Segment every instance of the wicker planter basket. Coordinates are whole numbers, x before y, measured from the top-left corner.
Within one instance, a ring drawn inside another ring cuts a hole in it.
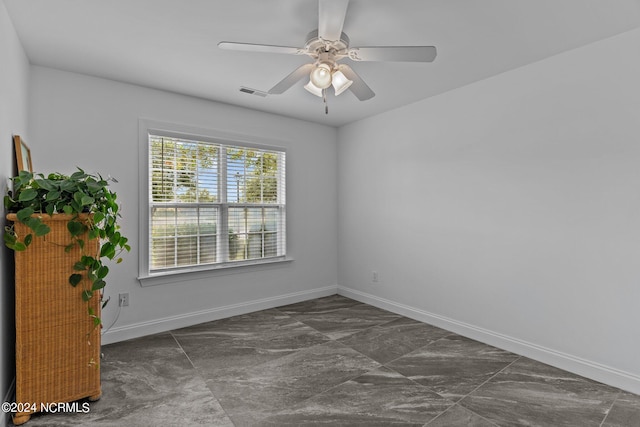
[[[82,250],[76,245],[70,252],[65,252],[65,246],[72,241],[66,226],[71,216],[62,214],[52,216],[42,215],[42,219],[52,230],[45,237],[35,237],[27,250],[15,253],[16,349],[16,404],[28,403],[40,411],[49,404],[74,401],[84,398],[96,400],[101,396],[100,375],[100,328],[95,328],[87,312],[87,303],[82,300],[81,292],[88,284],[84,281],[74,288],[67,281],[73,272],[74,263],[80,260]],[[31,232],[27,226],[18,222],[15,214],[8,214],[7,219],[13,222],[17,235],[23,237]],[[88,240],[85,235],[85,253],[97,256],[99,249],[98,239]],[[13,419],[15,425],[27,422],[33,412],[17,412]],[[96,295],[90,302],[95,312],[100,314],[100,302]]]

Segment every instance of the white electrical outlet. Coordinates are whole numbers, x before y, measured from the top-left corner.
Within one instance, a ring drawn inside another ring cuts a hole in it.
[[[379,281],[379,275],[377,271],[372,271],[372,280],[374,283],[378,283]]]
[[[119,296],[119,305],[120,307],[124,307],[129,306],[129,293],[120,293]]]

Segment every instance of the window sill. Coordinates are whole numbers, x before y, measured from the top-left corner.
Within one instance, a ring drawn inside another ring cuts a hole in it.
[[[153,273],[141,276],[137,278],[140,283],[143,287],[175,283],[217,276],[242,273],[250,271],[274,268],[278,267],[282,264],[292,262],[294,258],[282,257],[263,260],[255,260],[243,262],[238,262],[201,267],[197,267]]]

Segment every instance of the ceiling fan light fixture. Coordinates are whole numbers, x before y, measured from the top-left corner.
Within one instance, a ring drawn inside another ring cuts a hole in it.
[[[305,89],[311,93],[316,96],[321,97],[323,96],[323,89],[318,87],[314,85],[312,81],[310,80],[304,87]]]
[[[332,84],[334,88],[335,96],[339,95],[348,89],[353,83],[353,81],[348,79],[340,70],[333,72],[332,79]]]
[[[312,71],[310,75],[310,80],[313,84],[315,86],[321,89],[328,88],[332,83],[332,77],[331,68],[328,64],[322,63],[316,66]]]

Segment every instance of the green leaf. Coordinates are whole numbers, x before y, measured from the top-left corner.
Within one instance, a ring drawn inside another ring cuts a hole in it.
[[[71,206],[67,205],[66,204],[63,208],[64,213],[65,213],[69,215],[73,213],[73,208]]]
[[[96,212],[94,215],[93,220],[95,224],[99,224],[105,217],[105,215],[101,212]]]
[[[89,177],[86,181],[87,187],[89,191],[93,194],[94,194],[102,190],[103,185],[102,185],[94,179]]]
[[[105,287],[106,283],[104,280],[100,279],[99,279],[92,284],[92,291],[96,291],[101,289]]]
[[[26,245],[18,241],[16,235],[7,229],[6,231],[5,229],[4,239],[5,245],[10,249],[16,251],[22,251],[26,249]]]
[[[33,237],[33,235],[31,234],[27,234],[24,239],[24,243],[25,247],[27,247],[31,244]]]
[[[73,212],[77,212],[78,213],[82,212],[82,205],[78,202],[76,200],[72,200],[69,204],[73,210]]]
[[[46,193],[45,200],[49,201],[56,200],[60,197],[60,192],[56,190]]]
[[[96,261],[95,258],[94,258],[90,256],[84,255],[81,257],[81,261],[83,265],[87,267],[91,267],[94,263]]]
[[[35,230],[42,222],[40,218],[34,217],[28,217],[24,222],[28,227],[35,231]]]
[[[75,273],[69,277],[69,282],[71,285],[71,286],[75,287],[79,284],[82,279],[82,275]]]
[[[76,183],[72,181],[64,180],[65,181],[60,181],[60,191],[72,192],[73,189],[76,188],[77,184]]]
[[[57,190],[57,186],[55,185],[53,181],[46,179],[37,179],[33,180],[38,184],[39,187],[48,191],[52,191]]]
[[[80,204],[84,206],[88,206],[92,205],[95,201],[95,199],[89,196],[85,195],[81,198]]]
[[[86,269],[85,265],[81,262],[80,261],[75,263],[73,268],[78,271],[82,271]]]
[[[98,317],[93,317],[93,322],[94,326],[98,327],[101,323],[101,319]]]
[[[78,168],[78,171],[74,172],[71,176],[70,178],[74,180],[82,180],[86,178],[87,176],[82,169]]]
[[[33,179],[33,175],[31,172],[25,171],[20,171],[18,177],[21,181],[28,182],[32,180]]]
[[[95,228],[93,228],[89,230],[89,234],[88,236],[90,240],[95,239],[99,237],[99,230]]]
[[[35,231],[36,236],[42,236],[48,234],[50,231],[50,227],[43,223],[40,223],[36,228],[34,231]]]
[[[82,205],[82,198],[84,195],[85,194],[80,191],[76,191],[73,196],[74,201],[80,205]]]
[[[103,265],[98,269],[96,274],[98,278],[102,279],[106,277],[108,275],[109,269],[108,267]]]
[[[17,241],[12,249],[16,251],[22,251],[26,250],[26,246],[22,243]]]
[[[20,210],[16,213],[17,217],[20,222],[24,223],[30,218],[33,213],[34,215],[34,209],[30,207],[27,207]]]
[[[110,242],[115,245],[119,244],[120,238],[121,238],[121,234],[118,232],[116,232],[112,234],[109,239]]]
[[[83,239],[77,239],[77,242],[80,248],[83,249],[84,249],[85,243]]]
[[[15,243],[17,239],[16,235],[13,233],[9,227],[8,226],[5,230],[4,236],[3,236],[5,244],[15,244]]]
[[[102,246],[100,252],[100,257],[109,257],[109,254],[114,254],[115,252],[114,245],[109,242],[105,242]]]
[[[13,204],[13,201],[9,195],[5,195],[3,200],[4,202],[5,209],[10,210]]]
[[[84,229],[84,225],[81,223],[77,221],[69,221],[67,224],[67,228],[70,234],[75,237],[83,233]]]
[[[36,198],[38,194],[37,190],[33,189],[30,188],[25,190],[20,193],[18,200],[22,202],[30,201]]]
[[[82,297],[83,301],[88,302],[93,296],[93,292],[88,290],[83,290],[82,293]]]

